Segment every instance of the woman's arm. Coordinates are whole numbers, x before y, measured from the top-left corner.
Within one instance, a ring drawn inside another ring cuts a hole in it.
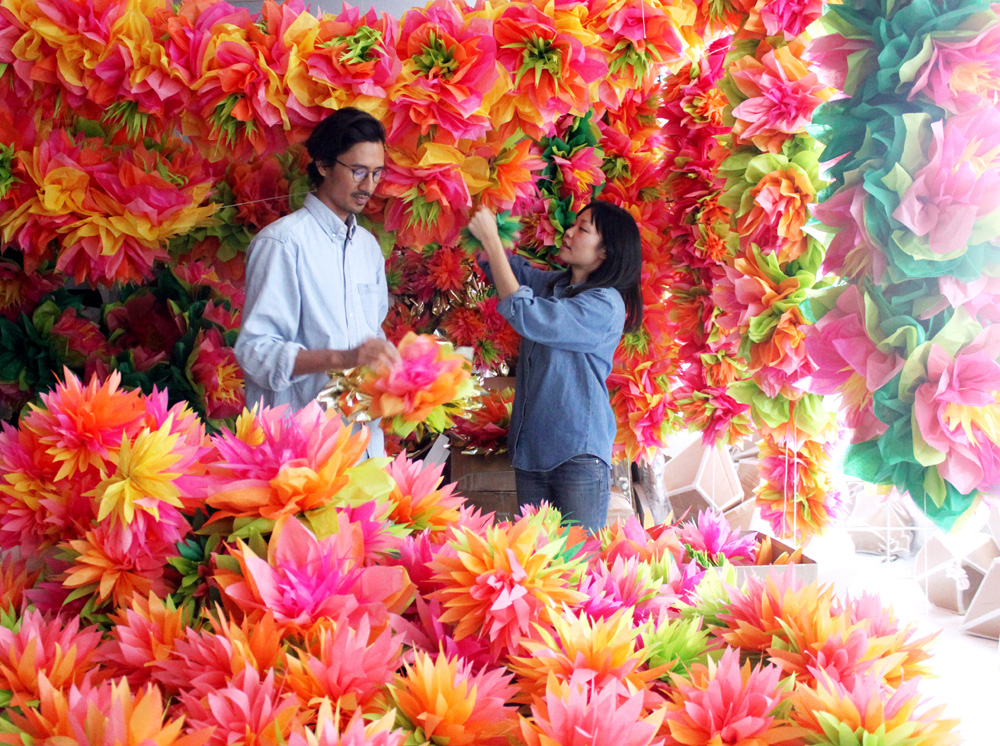
[[[475,213],[469,223],[469,229],[473,236],[478,239],[483,246],[489,261],[493,282],[501,299],[505,298],[516,292],[520,284],[511,266],[501,242],[497,227],[495,214],[487,208],[481,206]]]

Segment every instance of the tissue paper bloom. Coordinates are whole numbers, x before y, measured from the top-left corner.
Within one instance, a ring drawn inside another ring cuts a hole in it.
[[[974,111],[930,123],[931,140],[926,163],[912,174],[912,183],[904,182],[898,206],[892,215],[917,236],[926,238],[926,254],[917,247],[918,258],[932,259],[948,259],[961,255],[971,245],[994,240],[998,232],[997,221],[1000,208],[1000,112],[991,106],[983,106]],[[900,244],[904,251],[909,248]]]
[[[210,736],[206,746],[227,746],[234,743],[286,743],[291,733],[301,727],[306,717],[297,698],[275,682],[275,671],[269,671],[264,677],[249,665],[218,691],[209,693],[202,699],[189,694],[183,697],[180,710],[186,717],[189,732],[206,731]],[[250,739],[247,734],[266,734],[271,738]]]
[[[776,253],[781,264],[798,258],[806,249],[808,240],[802,229],[809,216],[808,207],[815,197],[814,189],[806,173],[797,167],[769,172],[749,191],[753,198],[753,207],[745,214],[738,217],[737,224],[741,242],[758,244],[763,253]]]
[[[368,436],[364,430],[353,435],[335,411],[324,412],[317,403],[312,403],[293,415],[283,407],[265,408],[247,417],[257,435],[254,442],[246,442],[236,433],[225,431],[213,439],[215,454],[206,476],[205,489],[208,504],[215,509],[212,519],[216,521],[226,517],[261,517],[273,519],[323,506],[350,481],[345,472],[357,462],[367,446]]]
[[[667,437],[672,427],[672,414],[676,408],[668,398],[664,379],[665,365],[661,362],[643,362],[631,371],[615,369],[609,377],[607,383],[611,396],[611,404],[616,416],[617,428],[614,447],[616,458],[624,457],[631,461],[649,458],[656,449],[665,447]]]
[[[733,63],[732,78],[744,100],[733,108],[732,114],[736,121],[733,127],[733,133],[738,142],[751,142],[761,150],[776,153],[780,152],[782,145],[789,137],[804,131],[815,109],[829,98],[830,92],[804,62],[796,56],[801,50],[800,45],[793,44],[774,49],[762,41],[757,50],[757,57],[746,56]]]
[[[464,498],[454,492],[456,484],[441,485],[444,464],[432,465],[420,460],[410,460],[401,452],[386,469],[394,484],[388,499],[393,504],[388,519],[412,532],[420,532],[426,529],[433,531],[442,531],[457,520]]]
[[[996,105],[1000,89],[1000,22],[994,22],[977,34],[964,39],[930,38],[930,56],[915,74],[908,98],[912,100],[919,95],[925,96],[954,115],[974,108],[984,99]]]
[[[80,628],[81,618],[46,618],[34,610],[25,613],[20,619],[16,631],[0,626],[0,688],[11,694],[10,704],[14,707],[24,707],[38,698],[44,683],[61,690],[82,682],[92,671],[97,661],[96,651],[100,641],[100,634],[96,629]]]
[[[201,746],[207,742],[210,734],[204,731],[182,734],[183,718],[169,720],[160,691],[155,687],[133,692],[125,680],[95,684],[86,682],[63,691],[56,688],[42,676],[38,703],[20,713],[13,709],[7,712],[16,733],[0,737],[0,742],[19,744],[26,740],[33,743],[142,743],[160,746]]]
[[[245,404],[243,371],[236,360],[233,348],[225,344],[221,332],[212,326],[200,330],[194,341],[192,350],[188,358],[186,368],[187,377],[199,398],[198,405],[204,410],[206,419],[214,423],[236,417],[243,410]]]
[[[473,666],[470,662],[440,654],[434,658],[424,653],[417,653],[412,664],[404,664],[404,670],[389,687],[390,695],[398,713],[398,723],[406,730],[429,743],[445,743],[449,746],[470,746],[477,743],[486,746],[506,746],[516,729],[517,709],[507,704],[514,692],[510,682],[512,676],[501,669],[482,669],[473,675]]]
[[[790,41],[801,35],[810,24],[823,14],[823,0],[737,0],[736,7],[741,6],[749,11],[749,16],[741,30],[743,35],[753,38],[757,36],[774,36],[782,33],[786,41]]]
[[[996,327],[991,327],[972,343],[953,355],[937,344],[931,343],[924,370],[914,395],[914,445],[918,460],[926,465],[937,464],[939,474],[964,494],[976,489],[990,491],[1000,486],[1000,404],[996,396],[1000,388],[1000,336]]]
[[[549,0],[539,0],[534,4],[509,5],[496,20],[494,31],[498,49],[498,60],[513,80],[513,91],[498,102],[492,115],[495,123],[501,124],[516,116],[528,135],[541,135],[561,116],[566,114],[583,115],[591,103],[591,86],[607,74],[608,69],[598,37],[583,27],[578,16]]]
[[[423,144],[414,154],[393,151],[382,185],[382,193],[389,197],[385,215],[385,229],[397,232],[397,243],[407,246],[421,248],[429,244],[454,245],[458,239],[460,227],[467,222],[466,213],[472,208],[472,201],[463,170],[467,158],[456,148],[431,141]]]
[[[462,139],[477,140],[490,129],[489,108],[500,93],[496,60],[497,46],[492,34],[492,23],[486,18],[464,19],[457,7],[443,0],[438,0],[423,10],[415,9],[405,14],[397,49],[403,65],[401,74],[388,95],[392,122],[387,133],[389,141],[397,145],[406,142],[416,146],[418,137],[432,135],[437,142],[455,144]]]
[[[388,107],[387,93],[399,74],[401,65],[396,49],[400,21],[385,13],[378,14],[373,7],[363,14],[358,7],[345,6],[338,16],[324,15],[319,21],[314,49],[305,55],[306,68],[297,67],[286,83],[295,98],[289,102],[289,108],[320,106],[332,110],[351,105],[368,112],[380,120],[385,119]]]
[[[655,737],[663,721],[664,709],[645,715],[642,692],[631,694],[615,682],[602,686],[590,680],[584,671],[565,682],[554,681],[547,689],[543,698],[531,704],[531,719],[521,717],[521,735],[526,746],[588,746],[613,743],[619,746],[647,746],[660,743]]]
[[[407,334],[398,345],[401,361],[387,372],[381,373],[368,369],[361,369],[351,388],[368,401],[367,412],[371,418],[385,417],[396,433],[405,436],[422,424],[434,432],[441,432],[452,423],[452,417],[459,402],[474,393],[475,385],[471,377],[471,367],[462,355],[454,352],[450,344],[441,342],[432,335]]]
[[[454,555],[439,553],[431,565],[440,589],[432,595],[447,608],[440,621],[455,624],[455,641],[474,635],[488,644],[494,659],[517,651],[521,637],[527,635],[535,622],[548,623],[561,605],[578,603],[584,597],[574,587],[573,579],[580,568],[580,561],[565,557],[566,536],[552,540],[525,518],[514,524],[500,524],[480,535],[467,529],[459,532],[450,543],[457,551]]]
[[[270,611],[279,625],[293,631],[307,631],[317,623],[329,618],[355,627],[366,614],[375,626],[384,626],[388,614],[401,612],[409,603],[411,586],[403,568],[375,566],[364,567],[356,549],[352,532],[334,534],[326,539],[319,539],[296,518],[284,518],[275,526],[268,543],[268,559],[261,559],[241,541],[232,552],[238,563],[240,574],[227,569],[218,569],[215,577],[226,598],[239,610],[253,620]]]
[[[867,334],[865,298],[857,285],[848,285],[837,299],[835,307],[806,330],[806,350],[816,366],[808,382],[808,389],[814,393],[826,395],[841,395],[847,424],[852,429],[852,442],[863,442],[879,436],[888,427],[875,416],[873,406],[873,393],[889,382],[902,368],[904,361],[894,352],[882,352]]]
[[[725,650],[718,664],[710,659],[707,665],[694,664],[686,677],[675,675],[673,681],[676,689],[670,693],[672,701],[668,704],[664,723],[669,732],[667,743],[672,745],[701,744],[740,744],[744,745],[789,742],[802,734],[802,730],[777,717],[775,710],[785,697],[779,686],[781,671],[772,665],[752,667],[749,661],[741,667],[739,652],[732,648]]]
[[[516,675],[520,689],[518,701],[528,704],[541,701],[554,682],[568,682],[575,676],[584,676],[598,688],[619,683],[624,691],[636,691],[646,688],[651,680],[657,678],[658,672],[644,669],[645,656],[637,642],[639,631],[633,624],[632,615],[622,610],[605,619],[591,619],[584,613],[577,615],[568,611],[552,618],[552,631],[537,626],[533,637],[522,641],[524,656],[512,656],[509,668]]]

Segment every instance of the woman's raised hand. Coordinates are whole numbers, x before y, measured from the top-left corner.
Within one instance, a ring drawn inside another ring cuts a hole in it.
[[[469,223],[469,231],[483,246],[488,251],[503,251],[498,229],[495,213],[487,207],[481,205],[472,216]]]

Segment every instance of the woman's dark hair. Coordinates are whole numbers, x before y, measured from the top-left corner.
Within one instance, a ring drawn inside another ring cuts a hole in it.
[[[306,141],[306,148],[312,160],[307,167],[307,173],[313,184],[317,186],[322,183],[323,177],[316,164],[333,164],[338,157],[358,143],[371,142],[385,143],[386,135],[383,125],[369,113],[352,107],[345,107],[332,113],[316,126]]]
[[[642,323],[641,273],[642,264],[641,241],[639,229],[633,217],[627,210],[608,202],[593,201],[580,212],[590,211],[592,221],[601,239],[605,252],[605,258],[598,268],[593,271],[584,282],[570,290],[567,295],[575,295],[589,288],[616,288],[624,300],[626,310],[625,333],[638,331]]]

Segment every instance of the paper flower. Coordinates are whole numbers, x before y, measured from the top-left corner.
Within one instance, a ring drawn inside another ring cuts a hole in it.
[[[140,145],[129,148],[109,148],[102,138],[73,138],[64,130],[57,130],[34,149],[25,165],[38,191],[11,216],[3,232],[10,241],[31,216],[45,223],[58,235],[60,246],[57,268],[80,283],[87,281],[108,286],[118,282],[141,282],[151,277],[153,263],[167,260],[165,245],[169,238],[187,232],[208,220],[215,206],[202,206],[212,188],[207,176],[199,167],[188,146],[173,142],[173,152],[152,150]],[[24,235],[17,244],[27,254],[34,250]]]
[[[93,685],[86,682],[63,691],[52,686],[43,675],[40,680],[38,703],[20,713],[12,709],[9,714],[14,732],[1,738],[7,743],[21,743],[22,739],[37,742],[67,740],[79,743],[99,743],[111,739],[124,743],[154,743],[160,746],[200,746],[207,742],[209,734],[205,732],[194,732],[182,735],[183,718],[168,719],[161,693],[155,687],[133,692],[126,681],[108,682]]]
[[[188,733],[193,733],[206,728],[211,736],[206,742],[207,746],[225,746],[240,739],[247,739],[248,734],[263,734],[277,742],[286,741],[292,732],[303,723],[304,717],[296,697],[281,690],[275,683],[275,675],[273,670],[263,677],[251,667],[247,667],[225,687],[200,699],[188,695],[182,701]]]
[[[99,631],[85,627],[81,630],[81,619],[75,616],[67,619],[43,617],[38,611],[28,611],[21,618],[16,631],[0,625],[0,688],[9,694],[9,704],[15,708],[23,708],[39,698],[46,686],[59,690],[67,690],[73,685],[80,685],[90,673],[97,660],[96,652],[100,641]]]
[[[752,564],[756,556],[757,546],[755,534],[748,534],[741,537],[738,532],[731,529],[727,520],[721,515],[709,510],[701,510],[694,521],[681,524],[678,530],[678,538],[684,545],[689,554],[694,552],[696,556],[703,554],[709,563],[717,564],[723,557],[732,564]]]
[[[672,618],[666,614],[662,614],[656,618],[648,620],[639,630],[643,653],[647,658],[649,667],[663,671],[662,677],[667,677],[672,673],[684,675],[696,664],[706,665],[711,645],[708,635],[708,630],[703,627],[699,618],[681,619]]]
[[[514,690],[510,683],[511,676],[500,669],[483,669],[474,674],[472,664],[440,653],[436,658],[418,652],[412,664],[405,664],[403,671],[390,686],[390,695],[397,710],[397,724],[415,738],[427,743],[463,746],[480,743],[490,746],[503,746],[516,729],[517,717],[516,708],[507,704]]]
[[[551,1],[540,0],[537,4],[511,5],[495,20],[494,32],[498,49],[498,60],[513,80],[512,93],[500,101],[491,114],[495,124],[500,124],[517,116],[516,120],[528,135],[544,134],[548,128],[545,124],[555,122],[560,116],[571,113],[578,116],[584,114],[591,101],[591,86],[608,72],[598,39],[581,25],[579,18]]]
[[[414,533],[428,529],[432,531],[443,531],[458,519],[458,510],[465,500],[454,492],[455,484],[441,486],[444,465],[428,465],[422,461],[408,459],[405,454],[399,454],[386,469],[395,484],[388,498],[394,506],[388,516],[390,520]]]
[[[776,667],[759,665],[753,669],[749,661],[741,667],[739,653],[733,649],[727,649],[717,664],[709,658],[707,665],[693,665],[687,679],[678,675],[673,678],[675,688],[671,695],[672,702],[667,705],[664,724],[669,730],[666,744],[700,744],[723,743],[746,746],[753,744],[790,742],[802,732],[776,716],[775,710],[784,698],[784,694],[779,688],[780,672]]]
[[[370,705],[383,688],[395,680],[396,670],[400,667],[401,639],[388,629],[373,634],[368,618],[362,617],[357,628],[353,629],[342,623],[334,623],[318,628],[308,643],[309,649],[295,652],[287,657],[286,685],[295,692],[302,703],[312,703],[325,699],[335,703],[343,723],[356,714],[370,712]]]
[[[206,420],[215,423],[234,418],[243,411],[245,403],[243,371],[237,361],[232,347],[226,343],[218,329],[210,327],[199,330],[187,362],[188,375],[195,391],[199,396],[198,404],[204,408]]]
[[[363,368],[348,376],[346,381],[347,397],[341,397],[341,408],[349,414],[363,408],[369,418],[385,418],[387,428],[401,436],[408,435],[420,427],[433,432],[441,432],[452,424],[454,416],[464,400],[475,393],[475,383],[471,376],[471,367],[462,355],[454,352],[450,344],[441,342],[432,335],[406,334],[397,347],[402,360],[385,374]]]
[[[356,625],[365,614],[378,626],[384,624],[389,613],[402,611],[410,602],[410,585],[404,571],[397,567],[362,567],[350,533],[339,533],[320,540],[295,518],[285,518],[275,526],[268,544],[268,556],[266,560],[255,555],[242,541],[232,553],[238,565],[238,572],[222,568],[216,574],[216,580],[226,596],[241,611],[252,618],[259,618],[263,612],[271,612],[278,624],[292,630],[306,630],[326,618]]]
[[[477,406],[460,418],[457,418],[450,434],[454,442],[465,451],[476,453],[501,453],[507,450],[507,437],[509,428],[513,398],[513,389],[485,390],[476,400]]]
[[[967,246],[993,240],[1000,231],[997,223],[1000,206],[1000,115],[993,106],[981,106],[972,112],[929,123],[931,140],[925,163],[905,177],[890,186],[900,194],[900,202],[891,215],[923,242],[908,239],[899,243],[902,250],[920,259],[933,260],[953,258],[967,250]]]
[[[404,730],[394,729],[396,716],[394,711],[388,712],[380,718],[369,723],[359,713],[354,715],[345,726],[341,726],[333,716],[329,700],[324,700],[320,707],[315,728],[304,732],[295,731],[288,740],[288,746],[403,746],[406,736]]]
[[[350,481],[345,472],[354,465],[364,452],[368,436],[364,431],[352,435],[349,427],[345,426],[335,411],[323,412],[318,404],[312,404],[293,414],[287,413],[284,408],[265,408],[251,416],[259,440],[254,443],[245,442],[238,434],[226,431],[213,439],[215,453],[206,476],[205,487],[208,505],[218,510],[212,514],[215,521],[228,517],[260,517],[272,519],[324,506]]]
[[[473,205],[463,168],[467,159],[458,149],[448,145],[429,142],[421,145],[415,153],[392,152],[380,191],[389,198],[385,214],[385,230],[397,232],[397,241],[405,245],[417,248],[433,243],[452,245],[457,241],[460,228],[467,220],[466,215]]]
[[[441,620],[455,625],[454,636],[457,642],[468,636],[475,635],[487,642],[495,660],[505,653],[516,653],[521,638],[529,633],[534,623],[550,621],[561,604],[574,604],[584,599],[571,582],[581,563],[565,557],[567,538],[550,539],[526,518],[514,524],[502,524],[488,529],[483,536],[466,529],[456,535],[451,543],[458,551],[453,555],[440,553],[431,564],[440,589],[431,596],[440,600],[446,610]]]
[[[600,743],[615,743],[621,746],[646,746],[663,743],[656,736],[663,719],[663,709],[649,714],[644,713],[642,692],[628,696],[614,683],[601,687],[588,680],[586,673],[582,672],[563,683],[554,683],[546,692],[544,699],[531,705],[531,719],[521,718],[521,737],[528,746],[587,746]]]
[[[371,7],[366,14],[356,7],[344,7],[337,16],[326,14],[320,20],[316,31],[315,46],[304,55],[305,67],[296,67],[287,78],[287,85],[293,96],[288,103],[289,113],[314,107],[337,109],[352,105],[370,113],[381,120],[386,118],[388,107],[387,93],[400,73],[401,63],[396,48],[399,32],[399,21],[386,13],[379,14]]]
[[[545,693],[552,688],[554,683],[567,683],[577,678],[584,678],[596,688],[603,688],[618,682],[622,687],[622,691],[639,691],[657,674],[641,668],[646,656],[636,644],[638,630],[633,627],[631,615],[620,611],[606,619],[591,620],[584,614],[577,615],[568,612],[552,618],[552,631],[547,630],[539,625],[533,638],[522,640],[524,655],[511,657],[510,669],[518,676],[519,700],[526,703],[543,701]]]
[[[397,145],[432,134],[437,142],[456,145],[460,139],[477,140],[490,129],[489,108],[501,93],[496,62],[497,45],[492,32],[492,23],[486,18],[464,18],[458,8],[445,0],[438,0],[422,10],[415,9],[404,16],[397,51],[402,62],[402,72],[387,96],[392,119],[388,132],[389,142]]]
[[[912,83],[908,98],[926,97],[952,114],[976,108],[984,99],[995,103],[1000,92],[1000,24],[995,20],[980,30],[953,30],[947,38],[930,38],[930,48],[922,65],[914,71],[915,64],[908,65],[905,73],[901,70],[901,80]]]
[[[641,364],[633,371],[614,369],[608,379],[608,387],[611,394],[611,402],[618,424],[614,448],[617,458],[625,458],[631,461],[648,458],[653,451],[666,446],[666,438],[672,427],[671,414],[673,407],[666,394],[666,388],[662,378],[664,365],[649,361]]]
[[[741,99],[731,112],[734,119],[733,134],[737,142],[750,142],[763,151],[777,153],[788,138],[804,131],[814,110],[829,98],[830,92],[818,79],[816,74],[796,55],[801,53],[801,45],[794,44],[773,48],[766,42],[760,42],[754,57],[746,56],[733,63],[730,74]]]
[[[792,719],[810,732],[810,739],[822,739],[832,742],[861,742],[875,738],[890,744],[895,739],[917,739],[946,746],[959,744],[958,721],[942,718],[943,707],[920,708],[920,700],[916,690],[917,680],[905,681],[897,690],[890,689],[876,677],[859,677],[850,687],[829,679],[817,683],[816,687],[798,687],[790,698],[793,704]]]
[[[1000,481],[1000,432],[996,431],[994,421],[998,408],[995,392],[1000,391],[1000,341],[994,331],[986,330],[969,345],[954,353],[932,341],[925,353],[924,373],[915,383],[913,411],[914,423],[914,446],[918,459],[927,466],[937,464],[938,473],[964,494],[977,489],[992,491]]]

